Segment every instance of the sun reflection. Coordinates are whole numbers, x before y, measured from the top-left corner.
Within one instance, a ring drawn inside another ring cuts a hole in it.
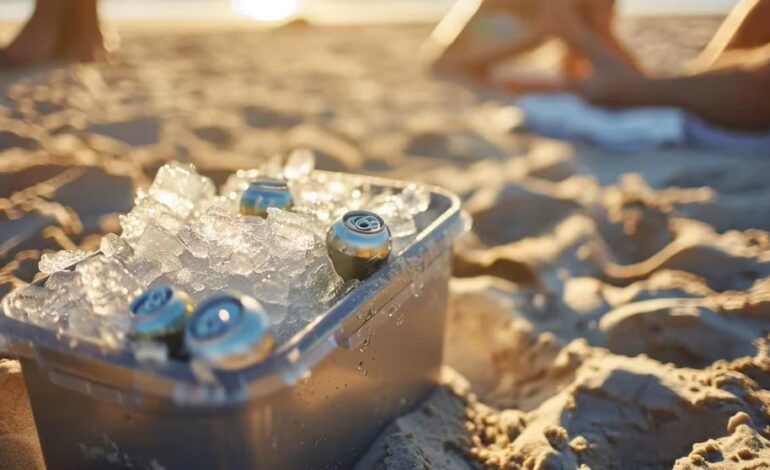
[[[296,13],[298,9],[300,0],[231,0],[232,10],[237,14],[245,15],[259,21],[279,21],[287,19]]]

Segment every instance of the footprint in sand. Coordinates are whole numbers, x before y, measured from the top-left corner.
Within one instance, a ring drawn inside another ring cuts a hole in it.
[[[203,127],[199,127],[192,130],[193,134],[204,141],[208,142],[221,149],[230,147],[235,139],[232,132],[225,128],[218,126],[207,126]]]
[[[662,362],[670,362],[682,367],[704,367],[720,359],[732,360],[741,357],[754,355],[756,351],[753,341],[763,334],[753,325],[719,314],[710,299],[656,299],[629,304],[614,310],[603,317],[599,327],[607,337],[603,345],[615,353],[630,356],[644,354]]]
[[[161,123],[158,119],[152,118],[140,118],[133,120],[100,124],[93,124],[86,128],[86,131],[111,138],[131,146],[145,146],[157,143],[160,137]]]
[[[3,130],[0,133],[0,152],[15,148],[29,150],[36,150],[41,147],[40,143],[35,139],[23,136],[11,131]]]
[[[255,106],[248,106],[241,109],[246,125],[253,128],[264,129],[272,128],[285,129],[291,128],[301,123],[303,119],[300,115],[285,113],[265,107]]]

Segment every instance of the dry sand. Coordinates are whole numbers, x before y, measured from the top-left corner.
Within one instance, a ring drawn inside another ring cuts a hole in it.
[[[5,93],[0,98],[0,255],[0,295],[35,275],[40,250],[75,246],[94,248],[101,230],[115,230],[115,213],[128,209],[134,188],[145,183],[163,161],[174,158],[191,161],[221,182],[230,169],[254,166],[275,152],[304,145],[318,151],[322,168],[409,178],[443,185],[461,194],[475,220],[475,231],[458,246],[451,290],[451,321],[447,336],[445,383],[420,408],[396,421],[372,447],[358,468],[619,468],[768,468],[770,464],[770,361],[766,336],[770,330],[770,160],[676,149],[622,156],[501,130],[498,119],[508,97],[478,93],[428,77],[413,58],[428,27],[368,27],[324,28],[295,27],[272,32],[244,31],[205,33],[124,31],[123,46],[114,63],[0,73]],[[718,23],[718,18],[626,20],[621,29],[649,68],[670,73],[697,54]],[[34,430],[16,363],[1,362],[0,371],[0,466],[40,467]]]

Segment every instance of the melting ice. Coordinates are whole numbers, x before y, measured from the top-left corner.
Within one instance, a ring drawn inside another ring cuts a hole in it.
[[[394,237],[393,255],[412,242],[416,233],[415,216],[428,209],[431,194],[421,185],[409,185],[401,191],[376,191],[355,177],[313,171],[315,163],[312,152],[300,150],[291,153],[284,166],[273,159],[260,169],[239,171],[230,177],[218,195],[210,178],[199,175],[190,165],[168,164],[161,168],[149,190],[139,192],[132,211],[120,217],[122,235],[108,234],[101,241],[100,254],[92,255],[79,250],[44,255],[39,270],[50,275],[44,287],[28,286],[9,294],[2,303],[6,315],[74,336],[100,341],[109,346],[119,347],[125,342],[130,325],[129,302],[142,290],[152,285],[169,284],[186,292],[197,302],[222,291],[233,290],[255,297],[265,306],[279,340],[285,340],[328,308],[347,291],[326,253],[325,232],[330,223],[349,210],[364,209],[376,212],[386,221]],[[294,200],[293,212],[270,209],[266,219],[241,216],[238,211],[239,197],[253,179],[265,176],[287,178]],[[74,270],[65,270],[78,263]]]

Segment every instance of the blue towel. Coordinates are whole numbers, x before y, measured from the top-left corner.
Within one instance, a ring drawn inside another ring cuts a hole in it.
[[[706,122],[697,116],[676,108],[666,107],[651,107],[624,109],[608,109],[592,105],[574,95],[566,93],[549,94],[528,94],[517,99],[514,104],[520,110],[522,126],[544,136],[567,140],[584,141],[615,152],[631,152],[662,147],[691,147],[753,153],[762,153],[770,155],[770,130],[763,132],[749,132],[727,129]]]
[[[770,130],[763,132],[749,132],[731,129],[726,129],[709,123],[697,116],[687,112],[684,123],[684,130],[687,142],[693,147],[750,153],[765,154],[770,156]]]

